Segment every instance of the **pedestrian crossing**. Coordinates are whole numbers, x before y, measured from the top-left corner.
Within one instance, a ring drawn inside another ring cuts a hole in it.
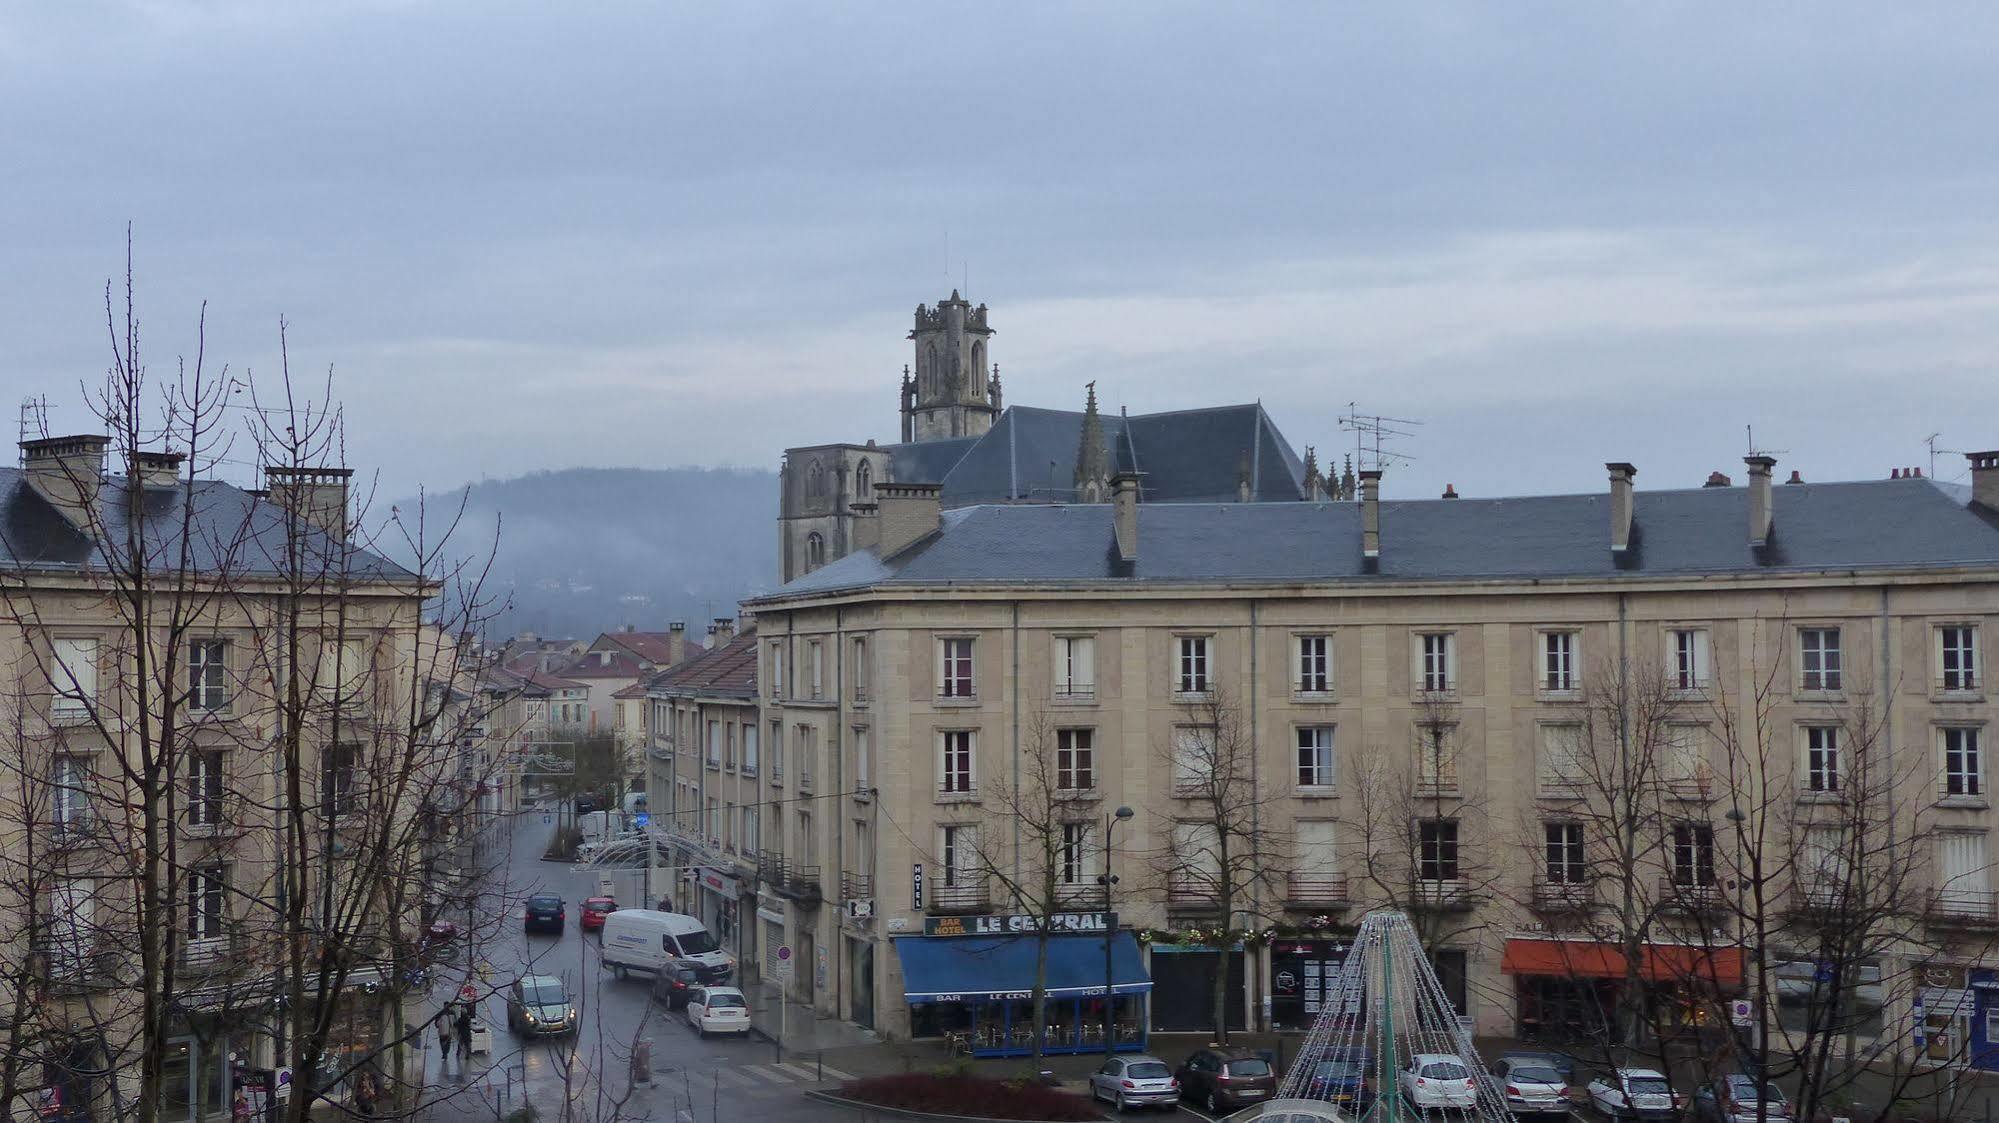
[[[854,1078],[853,1074],[829,1065],[823,1067],[810,1060],[794,1062],[777,1062],[735,1066],[719,1065],[706,1071],[688,1069],[684,1078],[686,1083],[693,1086],[708,1084],[718,1085],[728,1093],[758,1096],[774,1094],[795,1094],[808,1089],[841,1083]],[[656,1072],[655,1081],[671,1087],[683,1081],[682,1072],[676,1070],[670,1073]]]

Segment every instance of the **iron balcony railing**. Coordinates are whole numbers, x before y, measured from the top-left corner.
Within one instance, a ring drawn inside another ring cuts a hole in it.
[[[1332,873],[1291,872],[1286,879],[1285,900],[1287,904],[1297,907],[1316,908],[1344,906],[1348,901],[1348,890],[1345,875]]]

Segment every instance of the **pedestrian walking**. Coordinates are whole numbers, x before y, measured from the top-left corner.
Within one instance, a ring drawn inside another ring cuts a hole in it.
[[[457,1003],[448,1003],[438,1013],[432,1023],[437,1037],[440,1055],[440,1076],[448,1069],[451,1053],[451,1038],[454,1030],[452,1014]]]
[[[374,1116],[380,1090],[372,1070],[364,1067],[356,1075],[353,1086],[353,1100],[357,1111],[361,1116],[370,1118]]]
[[[458,1055],[461,1073],[465,1071],[470,1061],[474,1016],[472,1005],[468,1003],[460,1003],[454,1022],[458,1045]]]

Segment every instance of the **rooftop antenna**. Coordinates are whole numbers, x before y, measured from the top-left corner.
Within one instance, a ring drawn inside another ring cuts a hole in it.
[[[20,405],[19,420],[19,444],[44,436],[48,432],[47,421],[48,409],[46,396],[31,396],[23,398]],[[18,454],[24,458],[25,453]]]
[[[1354,402],[1349,402],[1349,411],[1338,419],[1339,428],[1355,433],[1355,458],[1357,470],[1384,470],[1392,464],[1411,462],[1414,457],[1387,447],[1389,443],[1398,438],[1414,438],[1413,428],[1423,425],[1422,421],[1359,413]]]
[[[1937,441],[1941,433],[1932,433],[1922,441],[1928,447],[1929,461],[1929,474],[1932,479],[1937,478],[1936,467],[1936,459],[1939,453],[1950,455],[1964,455],[1963,450],[1955,450],[1937,447]]]
[[[1772,456],[1780,454],[1788,454],[1789,449],[1764,449],[1757,447],[1753,435],[1753,425],[1745,425],[1747,456]]]

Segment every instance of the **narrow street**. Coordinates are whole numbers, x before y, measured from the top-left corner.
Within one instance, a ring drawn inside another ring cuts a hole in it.
[[[459,1074],[456,1058],[440,1081],[434,1037],[426,1032],[424,1065],[434,1092],[453,1088],[456,1093],[429,1109],[431,1119],[472,1121],[503,1118],[529,1101],[543,1120],[607,1120],[613,1117],[710,1123],[753,1116],[766,1121],[823,1120],[837,1116],[838,1110],[805,1098],[802,1091],[821,1083],[811,1061],[790,1056],[780,1065],[773,1046],[762,1039],[697,1038],[678,1012],[650,1002],[650,977],[618,978],[600,965],[598,935],[579,929],[580,901],[596,892],[596,872],[540,859],[553,828],[538,811],[518,815],[509,840],[503,823],[494,844],[506,848],[503,877],[496,869],[489,908],[508,912],[482,953],[492,968],[489,986],[495,993],[482,1004],[482,1015],[492,1031],[493,1054],[473,1057],[469,1081]],[[579,1031],[574,1035],[527,1041],[508,1032],[505,1005],[506,984],[525,973],[560,977],[579,1012]],[[563,935],[525,935],[520,919],[523,898],[538,892],[558,893],[567,903]],[[634,1042],[651,1039],[650,1084],[632,1088],[629,1079]],[[452,991],[441,985],[423,1016],[430,1016]],[[827,1070],[824,1082],[837,1084],[841,1074]]]

